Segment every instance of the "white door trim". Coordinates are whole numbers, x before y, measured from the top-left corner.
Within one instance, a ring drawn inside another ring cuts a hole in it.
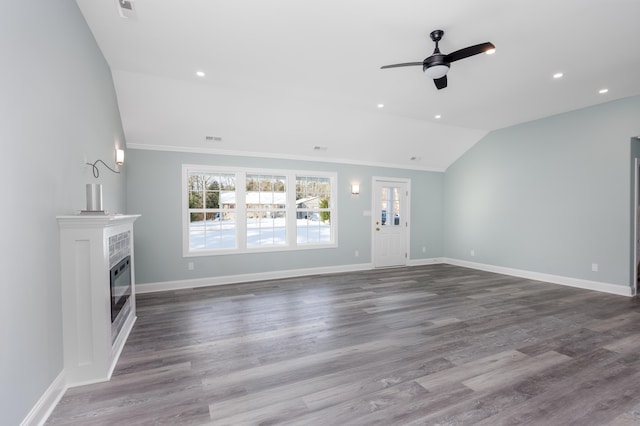
[[[634,225],[633,234],[634,241],[633,248],[633,273],[632,271],[633,282],[631,287],[633,295],[638,294],[638,254],[640,249],[638,246],[638,238],[639,226],[638,219],[640,198],[639,200],[640,184],[640,158],[636,157],[634,160],[634,190],[633,203],[634,201],[633,212],[634,215],[633,220]]]

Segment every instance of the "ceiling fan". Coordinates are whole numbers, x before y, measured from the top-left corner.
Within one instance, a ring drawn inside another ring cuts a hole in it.
[[[395,64],[382,66],[381,69],[410,66],[417,66],[419,65],[423,67],[423,71],[428,77],[433,79],[438,90],[447,87],[447,77],[446,75],[449,70],[451,63],[471,56],[490,51],[495,49],[495,46],[489,42],[482,43],[464,48],[445,55],[440,52],[438,44],[444,34],[444,30],[435,30],[430,33],[431,40],[435,42],[435,48],[433,54],[425,59],[421,62],[414,62]]]

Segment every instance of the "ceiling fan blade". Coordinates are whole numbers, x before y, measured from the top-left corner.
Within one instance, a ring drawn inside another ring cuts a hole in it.
[[[442,77],[437,79],[434,79],[435,86],[436,86],[438,90],[442,89],[447,87],[447,77],[446,75]]]
[[[496,48],[491,42],[487,42],[483,43],[461,49],[446,55],[445,60],[450,63],[459,60],[475,55],[486,52],[488,50]]]
[[[388,65],[382,66],[381,69],[393,68],[397,67],[414,66],[422,66],[423,64],[423,62],[411,62],[409,63],[404,63]]]

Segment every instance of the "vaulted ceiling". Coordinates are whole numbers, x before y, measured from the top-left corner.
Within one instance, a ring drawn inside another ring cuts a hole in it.
[[[391,1],[371,0],[327,0],[320,2],[293,0],[130,0],[131,9],[120,7],[121,0],[76,0],[113,72],[113,78],[128,147],[336,161],[443,171],[491,130],[633,95],[640,95],[640,0],[520,0]],[[477,55],[451,64],[447,88],[438,91],[419,66],[380,70],[381,65],[421,61],[433,52],[434,45],[428,34],[437,28],[445,31],[439,48],[446,54],[470,45],[490,41],[497,46],[495,55]]]

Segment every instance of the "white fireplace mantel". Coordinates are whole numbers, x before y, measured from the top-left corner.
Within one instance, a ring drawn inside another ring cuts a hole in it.
[[[141,215],[99,215],[81,214],[57,217],[60,233],[61,271],[65,376],[68,387],[109,380],[123,347],[136,319],[133,249],[133,222]],[[113,261],[110,257],[109,238],[129,232],[129,248],[131,259],[131,283],[132,287],[127,308],[123,313],[117,328],[112,327],[111,314],[110,271]]]

